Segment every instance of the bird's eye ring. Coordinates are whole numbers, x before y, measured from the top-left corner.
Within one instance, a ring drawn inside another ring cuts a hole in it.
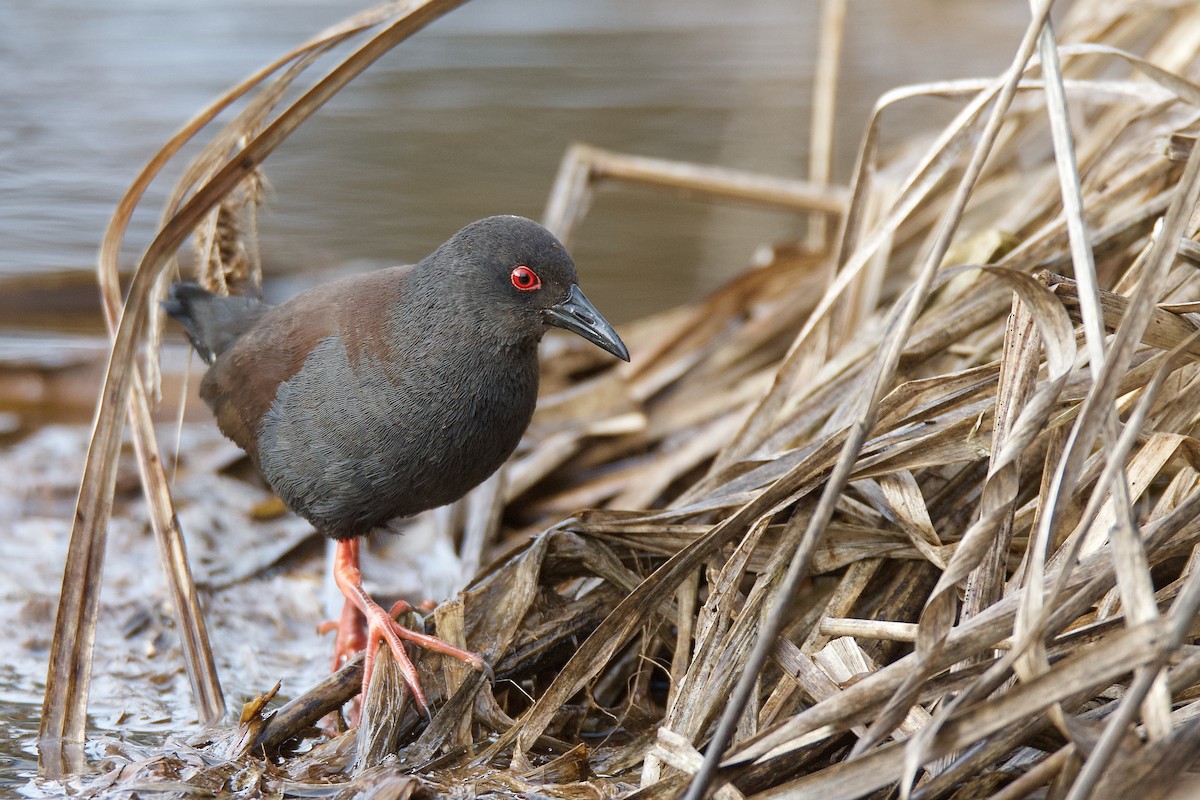
[[[513,286],[521,291],[532,291],[541,288],[541,283],[540,279],[535,272],[525,265],[518,265],[512,271],[510,275],[510,279]]]

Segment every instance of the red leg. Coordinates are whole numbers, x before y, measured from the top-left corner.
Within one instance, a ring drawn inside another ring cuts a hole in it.
[[[487,671],[486,665],[478,655],[456,648],[437,638],[406,628],[395,621],[391,615],[410,609],[407,603],[397,603],[389,614],[365,592],[359,567],[359,539],[338,540],[334,568],[335,581],[346,599],[339,625],[338,646],[353,639],[352,633],[343,630],[349,617],[361,633],[363,617],[366,624],[366,648],[362,687],[364,695],[369,684],[381,639],[387,643],[419,709],[428,716],[429,710],[414,667],[405,650],[401,640],[408,640],[423,648],[456,658],[482,671]],[[335,659],[342,658],[342,653],[335,651]]]
[[[322,622],[317,631],[322,634],[333,630],[337,631],[334,648],[332,671],[337,671],[355,655],[366,647],[367,624],[364,616],[350,600],[346,598],[339,618],[336,622],[332,621]]]

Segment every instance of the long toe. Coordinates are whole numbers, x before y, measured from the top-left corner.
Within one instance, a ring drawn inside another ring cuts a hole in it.
[[[437,637],[406,627],[395,620],[402,613],[416,610],[408,603],[402,600],[395,603],[389,613],[393,630],[400,639],[409,641],[424,649],[443,654],[465,663],[478,671],[484,672],[490,679],[494,676],[489,665],[476,653],[458,648]]]
[[[399,631],[412,632],[397,623],[378,605],[372,601],[366,612],[368,642],[364,664],[362,691],[364,699],[373,674],[377,654],[381,641],[387,644],[405,683],[408,687],[419,710],[428,718],[430,714],[424,691],[421,686],[417,672],[404,647]]]

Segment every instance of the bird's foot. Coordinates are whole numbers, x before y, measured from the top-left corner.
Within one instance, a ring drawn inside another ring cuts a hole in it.
[[[404,601],[397,602],[388,613],[363,589],[361,572],[359,568],[359,539],[351,538],[338,541],[334,565],[334,579],[346,600],[339,626],[339,642],[354,642],[354,631],[361,630],[360,616],[366,627],[366,635],[362,690],[364,697],[369,686],[381,640],[386,642],[419,710],[428,718],[430,714],[425,696],[420,684],[417,672],[404,648],[403,642],[408,641],[420,647],[458,659],[491,677],[491,670],[479,655],[460,649],[422,631],[416,631],[399,624],[393,617],[414,609]],[[351,630],[343,637],[342,633],[344,625]],[[348,611],[352,607],[357,614]]]
[[[415,610],[406,601],[399,601],[387,612],[373,600],[367,597],[367,607],[363,609],[367,624],[367,639],[362,688],[364,697],[369,686],[381,640],[386,642],[394,658],[419,710],[429,719],[431,714],[415,668],[405,650],[402,641],[408,641],[422,648],[455,658],[482,672],[490,675],[491,670],[479,655],[453,646],[438,638],[402,625],[394,619],[404,613]]]
[[[355,699],[350,714],[351,725],[357,723],[361,700],[365,695],[371,679],[381,640],[387,642],[408,687],[421,711],[428,717],[429,711],[415,668],[403,646],[402,640],[406,640],[425,648],[457,659],[492,678],[492,671],[479,655],[453,646],[440,639],[401,625],[397,620],[403,614],[416,610],[427,613],[436,607],[431,601],[426,601],[415,609],[405,601],[397,601],[387,613],[372,599],[366,596],[369,611],[365,614],[348,598],[337,621],[326,621],[317,626],[320,634],[337,631],[332,666],[334,671],[339,669],[359,652],[366,650],[361,696]]]
[[[346,598],[339,619],[323,621],[316,630],[322,635],[336,630],[331,671],[335,673],[366,647],[367,637],[367,627],[366,618],[350,600]],[[344,730],[344,725],[357,726],[361,716],[361,698],[356,695],[341,712],[345,715],[334,720],[329,731]]]
[[[325,621],[318,626],[318,634],[336,631],[333,655],[332,671],[337,671],[367,646],[367,625],[366,618],[350,600],[346,599],[339,619],[335,621]]]

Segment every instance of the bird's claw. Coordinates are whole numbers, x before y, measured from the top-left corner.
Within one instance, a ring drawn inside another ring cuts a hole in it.
[[[416,618],[422,633],[425,627],[424,618],[412,605],[403,599],[395,602],[389,610],[388,615],[394,621],[399,622],[401,616],[411,612]]]
[[[386,642],[394,656],[401,674],[413,697],[414,702],[427,719],[433,719],[415,669],[405,650],[402,640],[408,641],[418,646],[457,659],[483,674],[494,683],[494,674],[490,666],[478,654],[458,648],[434,636],[403,626],[393,618],[397,615],[413,609],[407,602],[399,601],[387,613],[377,604],[367,610],[367,655],[364,663],[363,688],[364,695],[369,686],[381,640]]]
[[[362,685],[362,696],[365,697],[373,674],[377,655],[382,641],[386,643],[407,686],[417,707],[428,718],[432,718],[414,665],[405,650],[401,637],[424,636],[401,625],[387,612],[372,602],[372,606],[367,609],[367,638]],[[394,613],[397,605],[408,605],[402,601],[391,609]]]

